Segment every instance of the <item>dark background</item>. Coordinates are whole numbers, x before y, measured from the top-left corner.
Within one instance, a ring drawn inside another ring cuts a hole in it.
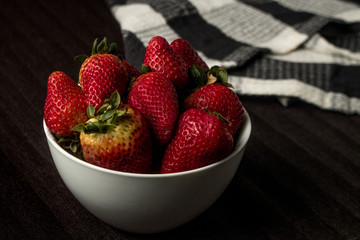
[[[349,116],[339,113],[324,111],[303,103],[296,103],[287,108],[281,106],[275,98],[239,96],[250,115],[253,127],[252,135],[236,176],[219,200],[203,214],[191,222],[172,231],[155,235],[136,235],[113,228],[94,217],[77,202],[65,186],[58,174],[52,161],[42,128],[43,109],[47,88],[47,79],[51,72],[60,69],[76,81],[80,65],[73,61],[73,56],[90,52],[91,44],[95,38],[105,36],[121,45],[122,39],[119,25],[113,18],[106,4],[100,0],[45,1],[41,0],[25,1],[16,0],[0,2],[0,77],[1,81],[0,96],[0,239],[285,239],[340,239],[355,240],[360,238],[360,125],[359,116]]]

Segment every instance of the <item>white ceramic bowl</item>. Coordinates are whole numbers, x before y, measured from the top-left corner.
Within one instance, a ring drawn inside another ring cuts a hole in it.
[[[213,164],[200,168],[184,172],[165,174],[142,174],[128,173],[110,170],[95,166],[73,156],[60,147],[43,121],[43,125],[52,157],[59,173],[68,188],[83,206],[100,219],[116,228],[135,233],[155,233],[169,230],[177,227],[193,219],[210,207],[219,197],[227,187],[236,172],[245,150],[251,131],[251,124],[249,116],[245,110],[245,123],[236,141],[234,151],[226,158]]]

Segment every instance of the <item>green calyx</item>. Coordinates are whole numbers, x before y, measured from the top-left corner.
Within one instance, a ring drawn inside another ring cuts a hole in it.
[[[99,108],[95,115],[95,109],[93,106],[89,105],[87,109],[87,114],[90,119],[88,122],[76,125],[72,130],[76,132],[83,132],[87,134],[94,133],[107,133],[111,127],[116,126],[118,121],[127,113],[127,107],[123,108],[119,108],[121,104],[121,100],[120,95],[116,90],[109,99],[106,99],[104,104]]]
[[[203,111],[207,112],[207,113],[217,117],[218,118],[224,123],[228,125],[231,125],[231,123],[228,119],[223,116],[218,112],[210,112],[210,111],[206,109]]]
[[[145,74],[149,72],[151,72],[151,68],[148,66],[144,64],[142,64],[141,67],[141,72],[140,70],[141,74]]]
[[[193,65],[189,70],[189,85],[188,85],[190,89],[193,89],[206,85],[207,81],[207,77],[205,72],[204,69],[196,65]]]
[[[82,149],[81,148],[79,137],[79,135],[78,134],[74,134],[68,137],[64,137],[57,135],[54,136],[57,138],[59,144],[64,147],[64,148],[69,149],[74,153],[79,152],[81,152]]]
[[[92,46],[92,50],[91,55],[100,54],[115,54],[118,49],[117,44],[115,43],[109,43],[107,37],[104,37],[102,41],[99,44],[98,42],[98,38],[95,39]],[[85,55],[80,55],[75,57],[75,61],[77,61],[81,63],[82,63],[90,56],[83,54]]]
[[[218,66],[214,66],[209,69],[206,74],[208,81],[207,83],[209,84],[214,83],[228,83],[228,75],[226,69],[223,68]]]
[[[208,71],[206,71],[202,68],[200,66],[194,65],[189,69],[189,79],[188,83],[187,88],[193,91],[205,85],[212,84],[217,83],[215,84],[220,84],[233,88],[233,86],[229,83],[228,82],[228,75],[227,70],[223,68],[215,65],[216,66],[211,67]]]

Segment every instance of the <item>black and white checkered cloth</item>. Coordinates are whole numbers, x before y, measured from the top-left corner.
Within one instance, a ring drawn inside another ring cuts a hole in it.
[[[169,43],[178,38],[186,38],[209,66],[218,65],[229,69],[230,81],[239,95],[277,96],[285,106],[289,99],[298,99],[315,105],[323,109],[338,111],[350,114],[360,114],[360,5],[357,1],[325,0],[246,0],[242,1],[230,0],[154,0],[150,1],[132,0],[106,0],[116,20],[120,23],[124,38],[125,58],[137,67],[141,66],[148,41],[154,36],[159,35],[165,37]]]

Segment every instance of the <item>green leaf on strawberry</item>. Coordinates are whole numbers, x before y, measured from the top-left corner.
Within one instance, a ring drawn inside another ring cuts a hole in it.
[[[230,88],[234,88],[233,87],[229,82],[228,84],[228,75],[227,70],[223,68],[216,65],[212,67],[207,71],[206,71],[201,67],[197,65],[192,65],[192,67],[188,69],[189,73],[189,80],[186,86],[186,91],[191,93],[203,86],[216,83],[216,84],[220,84]]]
[[[92,54],[92,55],[97,54],[104,54],[106,53],[111,54],[115,54],[115,53],[117,50],[117,44],[115,43],[109,43],[106,37],[104,37],[104,38],[97,46],[97,40],[96,38],[93,45]]]
[[[203,111],[205,111],[210,114],[216,116],[218,118],[224,123],[228,125],[231,125],[231,122],[220,113],[218,112],[210,112],[210,111],[206,109]]]
[[[232,88],[234,87],[229,83],[228,82],[228,74],[225,68],[220,67],[215,65],[216,66],[211,67],[209,71],[206,72],[208,81],[207,84],[212,84],[214,83],[221,84],[227,87]]]
[[[89,56],[85,54],[81,55],[79,55],[74,58],[74,60],[80,63],[83,63]]]
[[[147,74],[145,73],[151,72],[151,68],[147,65],[143,64],[141,66],[141,74]]]
[[[95,108],[93,106],[89,105],[87,109],[87,114],[89,118],[93,118],[95,115]]]
[[[95,117],[95,108],[90,105],[88,106],[87,110],[90,120],[85,123],[80,124],[71,129],[76,132],[83,132],[88,134],[91,133],[106,133],[110,128],[113,125],[127,112],[127,107],[123,108],[118,108],[121,104],[121,98],[119,92],[115,91],[110,98],[106,99],[105,102],[99,109]]]
[[[110,127],[111,125],[109,124],[97,121],[89,121],[86,123],[80,124],[73,128],[73,131],[83,132],[87,134],[94,133],[106,133]]]
[[[188,85],[187,87],[191,89],[195,89],[205,85],[207,82],[207,77],[204,69],[199,66],[195,65],[193,65],[189,70],[189,78]]]
[[[216,82],[223,83],[227,83],[228,81],[228,76],[227,72],[224,68],[214,65],[216,66],[211,67],[209,71],[207,73],[208,79],[211,76],[215,78],[216,80]]]
[[[105,103],[98,109],[97,113],[98,115],[102,114],[106,111],[111,108],[111,104],[107,102]],[[91,106],[90,104],[89,106]]]
[[[120,95],[116,90],[111,96],[110,98],[105,100],[105,102],[109,102],[111,105],[113,109],[117,109],[120,105],[121,103],[121,99]]]
[[[92,48],[92,55],[96,54],[96,50],[97,46],[98,38],[96,38],[93,43]]]
[[[115,110],[113,109],[108,111],[107,111],[100,115],[99,116],[98,120],[103,122],[108,120],[114,116],[115,112]]]
[[[92,46],[92,50],[91,55],[100,54],[111,54],[115,55],[115,54],[118,49],[117,44],[115,43],[109,43],[107,37],[104,37],[102,41],[98,44],[98,38],[95,39]],[[75,57],[75,61],[80,62],[78,63],[83,63],[89,56],[85,54],[83,54]]]
[[[82,151],[79,138],[79,134],[74,134],[68,137],[64,137],[54,134],[54,135],[58,141],[58,142],[62,147],[66,149],[70,149],[72,153],[78,153]]]

